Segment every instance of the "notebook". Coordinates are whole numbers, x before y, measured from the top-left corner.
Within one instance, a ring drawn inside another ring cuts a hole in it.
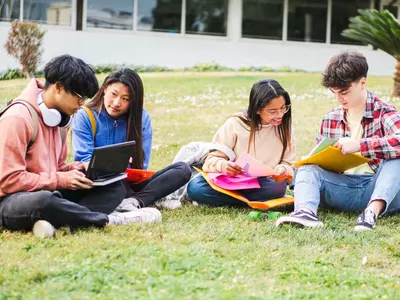
[[[132,157],[135,141],[131,141],[127,142],[121,143],[100,147],[95,147],[86,174],[87,178],[93,181],[93,186],[104,186],[123,179],[127,177],[126,171],[130,157]]]
[[[333,146],[338,140],[325,137],[311,150],[311,151],[308,155],[308,157],[315,155],[324,150],[330,146]]]
[[[260,210],[268,210],[277,207],[294,203],[294,197],[286,197],[278,198],[270,200],[262,201],[250,201],[239,192],[231,190],[227,190],[216,185],[208,178],[207,173],[198,168],[194,166],[193,168],[200,173],[210,186],[215,190],[222,193],[232,197],[236,199],[246,203],[249,207]]]
[[[346,155],[342,154],[340,149],[332,146],[337,141],[329,138],[325,138],[310,152],[309,156],[308,156],[301,160],[294,163],[294,166],[299,167],[303,165],[310,164],[317,165],[325,170],[337,173],[342,173],[345,171],[366,163],[370,161],[370,159],[366,158],[359,154],[354,153]]]

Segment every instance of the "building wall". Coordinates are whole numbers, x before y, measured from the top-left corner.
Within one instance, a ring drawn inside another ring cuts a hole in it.
[[[317,43],[279,41],[241,38],[241,5],[241,0],[230,0],[229,15],[227,29],[227,37],[222,37],[187,35],[168,33],[142,32],[86,28],[82,31],[75,31],[73,27],[64,27],[43,25],[47,32],[44,40],[42,61],[46,62],[56,55],[67,53],[80,57],[92,64],[129,64],[145,66],[153,65],[174,68],[180,68],[192,66],[199,63],[215,62],[222,65],[237,68],[243,66],[266,66],[277,68],[284,66],[315,72],[321,72],[331,56],[345,50],[358,50],[366,56],[370,65],[370,74],[379,75],[393,75],[396,61],[389,55],[380,51],[374,51],[371,47]],[[5,48],[0,46],[0,71],[10,68],[18,67],[16,60],[7,56]],[[10,23],[0,22],[0,44],[4,45],[6,41]]]

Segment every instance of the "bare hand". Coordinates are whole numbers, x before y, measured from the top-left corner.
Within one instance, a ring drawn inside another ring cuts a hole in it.
[[[275,172],[275,173],[271,178],[276,181],[278,182],[282,182],[288,179],[288,177],[291,177],[289,173],[288,175],[287,169],[281,165],[279,165],[274,168]]]
[[[82,170],[87,171],[88,167],[88,163],[84,162],[81,162],[75,166],[74,169],[77,170]]]
[[[66,179],[67,183],[66,189],[73,190],[84,189],[88,189],[92,188],[93,184],[93,182],[92,181],[85,177],[85,174],[77,170],[70,170],[72,171],[65,172],[64,175]]]
[[[222,165],[222,173],[224,173],[228,175],[229,176],[234,176],[239,175],[244,173],[244,170],[234,162],[225,161]]]
[[[360,152],[360,145],[359,141],[353,140],[347,137],[345,138],[341,138],[333,145],[336,147],[340,149],[343,155],[348,155],[348,154]]]
[[[287,172],[286,168],[284,166],[280,165],[279,165],[274,168],[275,172],[275,175],[281,176],[279,175],[285,175]]]

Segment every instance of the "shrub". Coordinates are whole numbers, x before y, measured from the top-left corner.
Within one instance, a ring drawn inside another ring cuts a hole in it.
[[[214,63],[203,63],[195,65],[194,66],[189,68],[185,68],[185,71],[202,72],[209,72],[228,71],[234,71],[234,69],[227,67],[223,66],[213,62]]]
[[[98,65],[94,67],[95,74],[99,74],[106,73],[108,74],[115,71],[120,68],[126,67],[131,69],[139,73],[152,72],[165,72],[172,71],[168,68],[159,66],[138,66],[122,64],[105,64],[101,65]]]
[[[13,56],[18,59],[23,73],[24,73],[26,78],[33,77],[39,64],[42,51],[41,47],[45,33],[45,31],[40,28],[38,24],[30,22],[23,22],[16,20],[12,22],[7,41],[5,47],[9,55]]]
[[[23,72],[21,70],[17,69],[10,69],[0,74],[0,80],[8,80],[24,78],[25,76]]]
[[[181,69],[171,69],[166,67],[154,66],[137,66],[125,64],[106,64],[93,66],[94,70],[96,74],[109,74],[115,71],[120,68],[125,67],[129,68],[139,73],[154,72],[172,72],[170,71],[179,72],[185,71],[190,72],[224,72],[228,71],[251,72],[307,72],[299,69],[294,69],[286,66],[276,69],[266,66],[262,67],[250,66],[244,66],[237,69],[234,69],[227,67],[222,66],[215,63],[210,63],[208,64],[199,64],[192,67]],[[8,80],[15,79],[24,78],[24,74],[21,70],[17,69],[10,69],[0,74],[0,80]],[[43,77],[44,75],[43,70],[40,70],[35,73],[35,77]]]

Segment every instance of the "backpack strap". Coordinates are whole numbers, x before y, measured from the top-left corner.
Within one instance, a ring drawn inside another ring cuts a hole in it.
[[[12,106],[16,104],[21,104],[25,106],[28,110],[32,118],[32,135],[28,145],[28,150],[36,140],[38,134],[39,126],[39,117],[37,112],[33,106],[28,102],[24,101],[16,100],[10,103],[0,114],[1,117],[5,112],[7,110]]]
[[[92,134],[93,140],[95,139],[96,129],[96,120],[92,111],[89,107],[83,106],[83,108],[86,112],[89,118],[91,124],[92,130]]]

